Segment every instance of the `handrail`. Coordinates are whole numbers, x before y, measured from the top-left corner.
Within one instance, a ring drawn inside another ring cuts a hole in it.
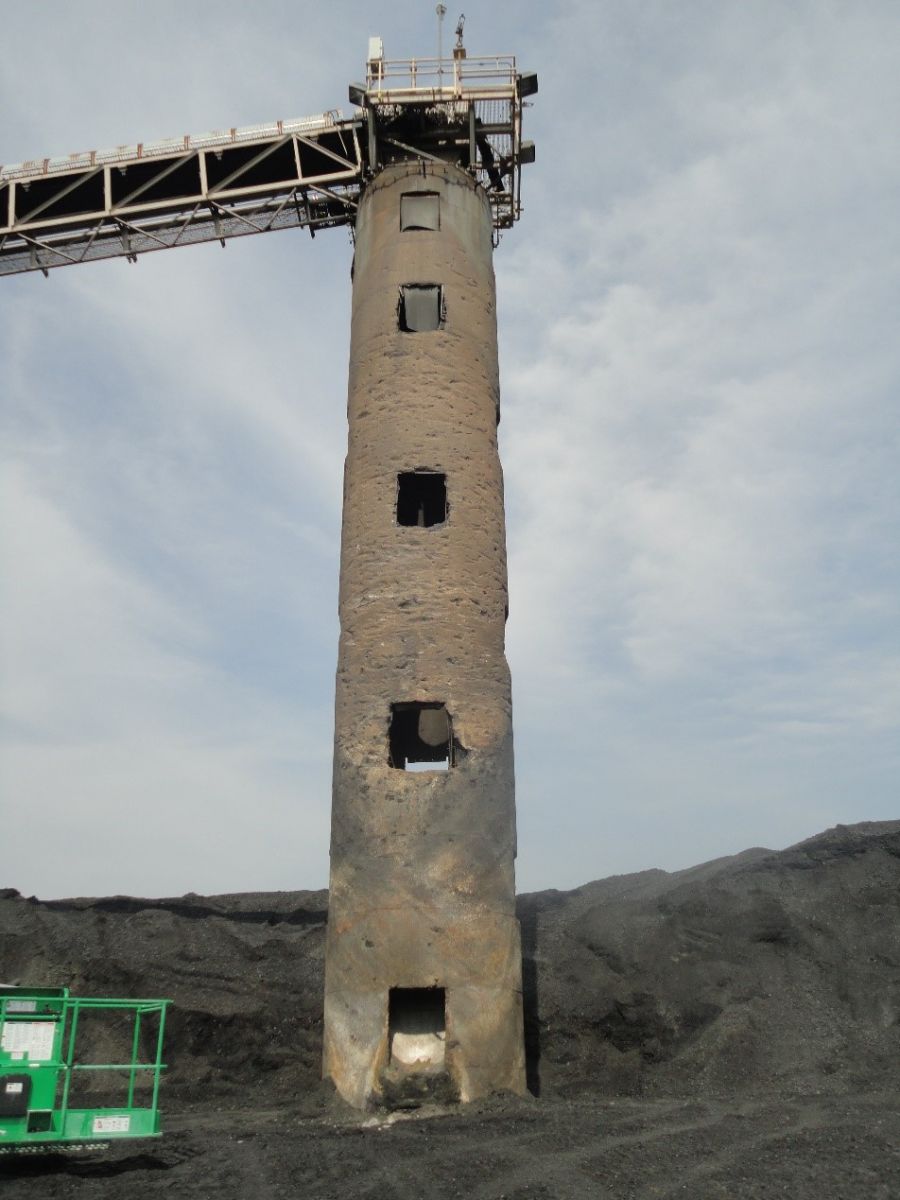
[[[0,183],[16,179],[45,176],[51,174],[156,157],[259,141],[294,133],[303,134],[322,132],[332,128],[343,120],[340,110],[330,110],[317,116],[276,121],[265,124],[232,128],[226,131],[211,131],[206,133],[119,146],[104,150],[94,150],[0,166]]]

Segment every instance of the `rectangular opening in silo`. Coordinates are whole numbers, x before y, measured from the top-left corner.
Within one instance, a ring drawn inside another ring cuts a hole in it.
[[[445,1001],[445,988],[391,988],[389,992],[389,1061],[410,1068],[431,1068],[443,1066],[445,1058],[446,1032]]]
[[[392,704],[389,731],[389,764],[396,769],[410,771],[433,771],[448,770],[453,766],[454,752],[451,718],[444,704],[432,702],[403,702]]]
[[[400,330],[404,332],[415,333],[433,331],[439,329],[443,319],[443,302],[441,286],[436,284],[411,284],[401,286],[398,310],[398,322]]]
[[[402,526],[429,527],[443,523],[447,517],[446,474],[427,471],[414,471],[398,473],[397,504],[397,523]]]
[[[401,195],[400,208],[400,225],[401,231],[427,230],[438,231],[440,227],[440,196],[436,193],[416,192]]]

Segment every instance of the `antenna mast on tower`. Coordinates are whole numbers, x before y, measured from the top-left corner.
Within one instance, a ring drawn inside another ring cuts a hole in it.
[[[440,81],[443,74],[443,23],[446,13],[446,7],[443,3],[439,3],[436,7],[436,11],[438,19],[438,75]]]

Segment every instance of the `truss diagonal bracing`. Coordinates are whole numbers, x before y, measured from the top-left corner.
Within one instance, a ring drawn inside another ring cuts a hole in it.
[[[0,167],[0,275],[49,268],[114,256],[133,258],[143,252],[297,226],[315,229],[353,223],[362,176],[359,120],[343,120],[337,114],[136,146]]]
[[[118,255],[133,261],[143,252],[300,226],[311,230],[353,224],[365,183],[385,166],[406,162],[455,164],[467,170],[488,195],[495,238],[519,218],[521,166],[534,158],[534,147],[520,138],[524,99],[538,88],[535,76],[518,74],[513,56],[468,59],[460,46],[452,59],[386,60],[381,52],[368,61],[366,83],[349,88],[356,115],[346,120],[334,109],[321,116],[54,158],[0,167],[0,275],[55,268]]]

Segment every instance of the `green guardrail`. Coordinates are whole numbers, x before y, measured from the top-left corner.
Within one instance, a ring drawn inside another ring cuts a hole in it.
[[[160,1136],[159,1094],[166,1013],[170,1000],[87,998],[71,997],[67,988],[0,987],[0,1154],[86,1145],[123,1139]],[[123,1103],[91,1103],[90,1088],[81,1089],[81,1072],[107,1072],[103,1085]],[[112,1042],[125,1047],[119,1061],[94,1061],[96,1046]],[[88,1106],[78,1106],[78,1090],[86,1090]],[[142,1046],[147,1060],[141,1061]]]

